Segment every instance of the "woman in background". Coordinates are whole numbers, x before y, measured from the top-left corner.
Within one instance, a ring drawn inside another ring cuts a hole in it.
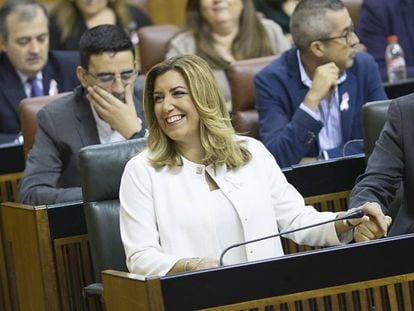
[[[78,50],[79,39],[85,30],[101,24],[112,24],[120,26],[129,33],[134,44],[137,43],[136,31],[141,27],[153,24],[148,16],[137,8],[127,5],[125,0],[60,0],[57,6],[53,8],[50,17],[50,50]]]
[[[186,10],[186,24],[182,31],[171,40],[166,58],[179,55],[195,54],[205,59],[213,69],[218,82],[224,94],[226,101],[230,101],[230,87],[225,73],[230,63],[235,61],[271,55],[277,55],[290,48],[290,44],[284,35],[279,25],[270,20],[258,18],[251,0],[188,0]]]

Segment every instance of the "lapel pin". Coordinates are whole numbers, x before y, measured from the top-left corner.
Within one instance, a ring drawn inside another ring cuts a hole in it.
[[[342,96],[341,102],[339,107],[340,109],[340,111],[347,111],[349,108],[349,96],[348,92],[345,92]]]
[[[58,86],[56,80],[52,79],[50,81],[49,90],[49,94],[47,95],[52,96],[58,94]]]

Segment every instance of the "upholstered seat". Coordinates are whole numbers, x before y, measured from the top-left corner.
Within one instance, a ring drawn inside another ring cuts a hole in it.
[[[25,157],[33,146],[36,132],[37,124],[37,113],[47,104],[63,96],[70,94],[72,92],[66,92],[51,96],[43,96],[31,98],[27,98],[22,100],[19,105],[19,110],[22,130],[22,134],[24,139],[24,144],[23,142]]]
[[[127,161],[140,151],[144,149],[146,142],[145,138],[138,139],[109,144],[86,146],[79,151],[79,163],[84,204],[84,209],[88,232],[95,275],[95,279],[97,283],[89,285],[85,290],[87,294],[101,294],[102,291],[101,278],[100,274],[102,270],[111,269],[123,271],[127,271],[126,264],[125,255],[120,235],[119,218],[119,187],[123,171]]]
[[[364,0],[342,0],[343,3],[347,9],[354,24],[354,27],[358,27],[357,26],[359,22],[360,12],[363,1]]]
[[[139,48],[141,67],[141,73],[146,74],[152,66],[164,60],[167,52],[168,47],[168,43],[173,36],[179,31],[179,27],[175,25],[155,25],[153,26],[142,27],[138,30],[139,42]]]
[[[228,73],[230,84],[232,100],[232,123],[236,131],[241,134],[250,136],[255,138],[259,138],[258,114],[255,107],[255,95],[254,78],[255,74],[276,58],[276,56],[269,56],[264,57],[238,61],[232,63],[229,68]]]
[[[382,130],[387,119],[387,114],[388,110],[391,100],[381,100],[367,103],[362,107],[361,114],[361,120],[363,129],[364,143],[364,147],[367,158],[371,154],[375,146],[375,144]]]

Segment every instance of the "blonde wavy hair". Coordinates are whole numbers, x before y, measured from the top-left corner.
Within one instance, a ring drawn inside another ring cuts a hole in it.
[[[76,5],[76,0],[60,0],[57,6],[52,10],[51,15],[54,15],[61,30],[61,36],[60,41],[62,42],[66,40],[70,35],[74,28],[76,28],[75,22],[78,15],[81,14],[79,10]],[[125,0],[108,0],[107,6],[113,10],[116,16],[121,22],[122,28],[126,29],[129,25],[131,23],[132,17],[127,4]]]
[[[244,165],[251,160],[251,153],[242,145],[242,141],[234,140],[234,131],[226,108],[225,101],[210,67],[206,61],[195,55],[184,55],[166,60],[156,65],[147,73],[143,96],[143,107],[149,131],[147,145],[150,155],[150,161],[154,167],[170,166],[168,167],[182,166],[182,160],[175,143],[161,129],[156,118],[154,110],[154,90],[157,77],[171,70],[180,73],[186,82],[192,100],[200,118],[200,138],[204,154],[203,164],[207,165],[212,164],[219,166],[225,164],[230,170]]]

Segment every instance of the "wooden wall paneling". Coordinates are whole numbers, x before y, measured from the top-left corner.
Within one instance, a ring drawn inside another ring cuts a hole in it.
[[[82,296],[82,288],[94,282],[94,275],[89,250],[88,237],[86,234],[72,237],[55,239],[54,242],[54,250],[56,258],[57,273],[59,282],[60,292],[60,297],[62,306],[62,310],[95,310],[100,308],[99,304],[94,297],[86,299]]]
[[[4,228],[1,215],[1,204],[0,207],[0,310],[8,311],[12,311],[12,306],[11,297],[9,289],[8,270],[6,263],[5,252],[3,237],[3,228]]]
[[[150,14],[154,24],[174,24],[180,26],[184,25],[185,17],[185,12],[186,0],[149,0],[149,6]]]
[[[14,202],[18,202],[18,197],[19,193],[18,188],[18,184],[23,174],[23,172],[15,172],[17,173],[1,174],[0,177],[0,202],[8,202],[6,201]]]
[[[2,205],[1,211],[3,224],[6,258],[7,262],[13,265],[13,268],[10,287],[14,293],[18,293],[16,298],[17,310],[59,310],[59,304],[57,292],[57,283],[56,274],[54,270],[54,260],[50,245],[51,245],[50,235],[44,227],[47,222],[47,213],[44,207],[34,207],[26,205],[8,203]]]

